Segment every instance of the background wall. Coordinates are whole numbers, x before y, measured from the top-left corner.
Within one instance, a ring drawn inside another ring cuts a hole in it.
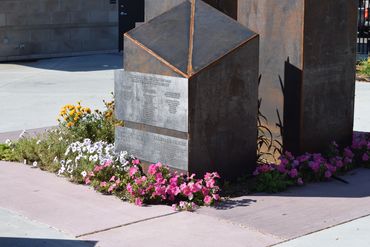
[[[117,4],[109,0],[0,0],[0,61],[52,57],[97,52],[118,50],[118,15]]]
[[[145,21],[148,21],[161,14],[172,8],[185,1],[186,0],[145,0]]]

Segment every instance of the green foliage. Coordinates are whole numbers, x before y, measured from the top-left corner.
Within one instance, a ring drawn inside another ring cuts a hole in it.
[[[13,147],[6,144],[0,144],[0,160],[9,161],[15,161],[17,160],[14,154]]]
[[[260,192],[275,193],[286,190],[288,186],[290,186],[294,184],[294,182],[289,179],[288,179],[286,174],[282,174],[277,171],[273,171],[271,172],[260,174],[257,178],[255,191]]]
[[[365,77],[370,77],[370,65],[369,60],[362,60],[364,61],[360,61],[357,65],[357,73],[360,75],[367,76]]]
[[[53,172],[57,171],[57,167],[54,160],[63,158],[66,149],[71,138],[70,137],[68,132],[64,132],[59,129],[52,129],[34,137],[22,138],[14,145],[14,149],[13,153],[17,161],[22,162],[26,162],[27,164],[31,164],[37,162],[38,167],[44,170],[47,170]]]
[[[82,141],[87,138],[94,142],[99,141],[105,141],[108,143],[114,143],[115,126],[124,124],[114,117],[114,101],[108,102],[104,101],[106,108],[103,112],[96,110],[92,113],[89,108],[81,107],[80,102],[76,105],[66,105],[61,109],[59,123],[59,128],[53,129],[32,137],[24,137],[20,139],[15,143],[10,145],[0,144],[0,160],[4,160],[24,162],[30,165],[37,161],[37,166],[44,170],[55,172],[59,170],[58,161],[65,159],[65,152],[69,144],[78,141]],[[80,169],[87,168],[91,169],[91,162],[84,162]],[[82,182],[79,178],[75,182]]]

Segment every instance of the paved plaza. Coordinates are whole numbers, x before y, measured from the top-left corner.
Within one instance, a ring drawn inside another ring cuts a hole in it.
[[[168,206],[153,206],[140,208],[111,196],[105,196],[95,192],[89,187],[73,184],[55,175],[15,163],[0,162],[0,246],[28,247],[79,246],[99,246],[103,247],[122,246],[183,246],[185,242],[189,246],[222,246],[274,246],[285,247],[326,246],[370,246],[369,228],[370,224],[370,170],[354,170],[343,178],[350,183],[346,184],[336,181],[308,185],[301,188],[292,188],[286,192],[273,195],[258,194],[229,199],[214,208],[202,208],[194,213],[182,212],[175,212]],[[92,108],[103,108],[103,99],[110,99],[110,94],[113,90],[113,71],[122,67],[122,54],[105,54],[34,61],[9,64],[0,63],[0,143],[8,138],[15,139],[23,129],[34,129],[55,126],[59,109],[62,105],[79,101]],[[370,132],[370,83],[358,83],[356,85],[355,123],[354,130],[359,131]]]

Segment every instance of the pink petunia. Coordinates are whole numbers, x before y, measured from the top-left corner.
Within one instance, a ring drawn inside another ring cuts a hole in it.
[[[298,175],[298,170],[294,168],[295,169],[292,169],[289,173],[290,177],[292,178],[296,178]]]
[[[137,173],[138,172],[138,168],[135,166],[134,166],[129,169],[129,173],[130,177],[131,177]]]
[[[213,198],[215,201],[219,201],[220,200],[220,196],[218,194],[214,194],[213,197]]]
[[[157,172],[157,168],[155,164],[151,164],[148,169],[148,173],[151,175],[153,175]]]
[[[325,173],[325,177],[328,178],[332,177],[332,174],[328,169]]]
[[[131,194],[133,194],[133,189],[130,183],[129,182],[126,186],[126,190]]]
[[[109,187],[108,192],[110,193],[116,188],[116,184],[113,184]]]
[[[112,164],[112,160],[108,160],[104,163],[102,168],[104,168],[108,167]]]
[[[362,160],[365,162],[369,161],[370,159],[369,155],[366,153],[364,153],[362,157]]]
[[[142,199],[138,198],[136,198],[135,201],[135,205],[140,206],[140,208],[143,204],[143,203]]]
[[[205,205],[210,205],[212,202],[213,198],[210,196],[205,196],[204,201]]]
[[[344,149],[344,156],[350,159],[352,159],[354,156],[354,154],[351,149],[347,147],[347,148]]]
[[[137,165],[141,164],[140,163],[140,160],[138,159],[136,159],[132,161],[132,164]]]

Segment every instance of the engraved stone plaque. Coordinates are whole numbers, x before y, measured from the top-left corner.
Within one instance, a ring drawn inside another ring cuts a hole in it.
[[[140,159],[151,163],[155,163],[159,161],[170,166],[184,171],[188,170],[188,140],[158,134],[139,130],[122,127],[118,127],[116,130],[116,136],[118,137],[116,141],[117,148],[121,150],[126,150]]]
[[[157,127],[171,129],[183,132],[188,132],[188,80],[184,78],[165,76],[134,72],[130,72],[118,69],[115,73],[115,84],[116,100],[120,102],[117,106],[116,113],[118,118],[127,121],[145,124]]]

